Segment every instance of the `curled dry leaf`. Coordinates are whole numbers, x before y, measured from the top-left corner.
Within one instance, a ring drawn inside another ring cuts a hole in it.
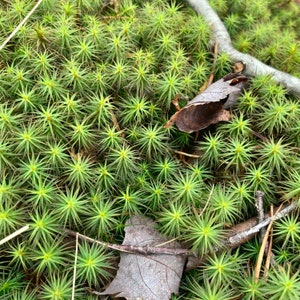
[[[175,123],[179,130],[189,133],[201,130],[209,126],[209,125],[217,123],[221,121],[228,121],[230,117],[230,113],[224,109],[229,107],[234,103],[245,84],[248,78],[240,73],[231,73],[211,85],[203,92],[187,103],[188,104],[175,113],[169,120],[165,126],[167,128],[171,127]]]

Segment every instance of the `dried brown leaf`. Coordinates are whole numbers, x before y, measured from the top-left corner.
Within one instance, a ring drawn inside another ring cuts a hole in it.
[[[173,115],[167,123],[165,127],[168,128],[175,124],[176,124],[179,130],[190,133],[196,131],[198,131],[221,121],[229,121],[230,113],[224,110],[224,106],[229,107],[236,99],[248,78],[243,75],[238,73],[231,73],[212,84],[203,92],[187,103],[187,105]]]
[[[170,299],[172,293],[178,293],[179,285],[186,260],[186,256],[180,255],[154,254],[145,255],[130,253],[121,253],[121,258],[118,271],[116,276],[105,291],[100,294],[105,295],[114,295],[118,297],[123,297],[129,300],[137,299],[158,300],[166,300]],[[122,245],[141,246],[147,246],[151,247],[162,244],[167,242],[167,239],[156,230],[154,222],[147,218],[134,216],[126,223],[125,232],[125,237]],[[176,249],[181,247],[177,242],[167,243],[168,248]]]

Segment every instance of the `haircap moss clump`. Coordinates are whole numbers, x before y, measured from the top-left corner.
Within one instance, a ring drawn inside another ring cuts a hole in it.
[[[300,199],[299,145],[300,113],[298,101],[264,75],[251,79],[251,88],[241,96],[229,122],[213,126],[200,135],[195,143],[193,135],[180,132],[175,128],[164,129],[165,122],[175,111],[171,103],[177,94],[181,104],[195,96],[213,71],[217,79],[230,72],[232,63],[227,54],[219,53],[215,61],[210,42],[211,27],[181,1],[133,1],[45,0],[0,53],[0,240],[28,223],[31,229],[0,246],[0,298],[15,299],[71,299],[75,249],[73,241],[63,235],[64,229],[70,229],[100,240],[118,243],[122,242],[124,222],[132,214],[144,214],[156,220],[162,233],[182,241],[202,256],[215,250],[214,246],[222,241],[226,228],[256,214],[254,206],[254,194],[257,189],[264,191],[267,203],[277,204],[282,200]],[[283,294],[286,300],[299,298],[299,219],[294,213],[277,224],[274,230],[274,260],[286,268],[280,273],[275,267],[268,279],[255,282],[251,276],[258,253],[255,239],[237,251],[212,255],[203,267],[184,275],[180,297],[206,299],[232,299],[242,296],[246,299],[279,299]],[[213,0],[211,4],[220,15],[232,37],[234,46],[283,71],[300,76],[299,30],[299,8],[291,1],[269,1]],[[100,290],[112,276],[115,262],[111,254],[95,244],[81,242],[78,250],[75,298],[96,298],[86,292],[85,287]],[[0,2],[0,45],[28,13],[34,4],[26,0]],[[194,151],[200,157],[184,164],[173,150]]]

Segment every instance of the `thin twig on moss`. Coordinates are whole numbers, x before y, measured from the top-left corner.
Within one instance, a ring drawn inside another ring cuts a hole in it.
[[[26,16],[18,25],[13,31],[6,39],[2,44],[0,47],[0,52],[6,45],[14,36],[20,29],[30,17],[42,2],[44,0],[39,0],[36,4]]]
[[[278,70],[267,65],[250,55],[240,52],[233,47],[230,36],[227,30],[222,22],[218,16],[211,7],[206,0],[185,0],[197,13],[201,15],[204,20],[211,26],[213,32],[214,38],[216,43],[218,43],[219,52],[223,52],[227,54],[234,62],[241,61],[246,64],[246,70],[244,71],[244,75],[253,77],[259,75],[269,75],[277,83],[282,85],[291,93],[297,96],[300,96],[300,79],[289,74]]]
[[[297,208],[298,206],[297,202],[292,202],[292,203],[284,208],[274,217],[270,216],[268,217],[262,222],[254,226],[251,226],[248,230],[244,230],[232,235],[228,238],[228,243],[227,243],[229,247],[236,247],[242,244],[246,241],[250,239],[263,228],[267,226],[274,218],[274,221],[284,217]],[[250,222],[251,219],[244,222],[245,223]]]
[[[180,248],[167,248],[152,246],[145,246],[147,247],[141,246],[123,245],[107,243],[97,240],[91,238],[71,230],[65,229],[65,233],[72,236],[77,236],[78,233],[78,239],[84,240],[91,243],[95,243],[107,248],[123,252],[135,254],[141,254],[143,255],[154,254],[179,255],[193,255],[189,250]]]
[[[200,158],[201,156],[196,154],[192,154],[177,150],[174,150],[174,154],[175,153],[185,156],[193,158]]]
[[[71,230],[65,229],[64,232],[69,235],[75,237],[78,235],[78,239],[84,240],[90,243],[95,243],[107,248],[123,252],[135,254],[147,255],[152,254],[179,255],[183,255],[188,256],[190,261],[187,266],[187,271],[198,267],[201,262],[203,262],[203,257],[198,257],[196,253],[187,249],[177,248],[167,248],[156,246],[150,246],[142,247],[144,246],[121,245],[108,243],[97,240],[81,234]],[[229,234],[224,242],[220,245],[216,245],[215,251],[219,251],[226,246],[230,248],[234,248],[244,243],[250,239],[263,228],[274,222],[279,219],[282,218],[298,207],[297,202],[294,202],[284,208],[280,212],[278,208],[276,216],[271,216],[270,217],[270,213],[265,215],[269,215],[262,223],[258,223],[257,218],[253,218],[246,221],[233,227],[231,231],[235,234]],[[247,227],[247,230],[243,229]]]

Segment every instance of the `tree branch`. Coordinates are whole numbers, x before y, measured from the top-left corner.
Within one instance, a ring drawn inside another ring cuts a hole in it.
[[[254,217],[247,220],[232,227],[228,233],[224,240],[221,244],[214,247],[214,251],[217,252],[225,248],[233,249],[245,243],[254,237],[259,231],[275,221],[280,219],[284,217],[297,208],[298,206],[296,201],[290,204],[282,209],[283,210],[278,210],[276,215],[272,217],[271,212],[265,214],[266,219],[259,223],[258,218]],[[193,256],[188,256],[188,261],[186,267],[186,271],[194,269],[201,265],[206,258],[205,256],[197,257]]]
[[[270,75],[273,80],[277,83],[282,85],[291,93],[297,96],[300,96],[300,79],[284,72],[280,71],[265,64],[250,55],[240,52],[234,48],[233,48],[230,36],[227,30],[221,20],[208,3],[207,0],[185,0],[197,13],[201,15],[206,22],[211,25],[214,37],[216,43],[218,43],[219,52],[223,52],[227,54],[233,62],[241,61],[246,64],[246,70],[243,72],[245,75],[253,77],[259,75]]]
[[[263,228],[267,226],[272,222],[281,218],[282,218],[298,207],[297,202],[293,202],[281,210],[279,209],[275,216],[270,216],[270,212],[269,215],[263,222],[258,223],[257,218],[253,218],[248,220],[233,227],[232,228],[222,244],[215,247],[215,251],[219,251],[226,246],[230,248],[234,248],[244,243],[249,240],[258,232]],[[77,237],[90,243],[95,243],[107,248],[127,253],[145,255],[154,254],[177,255],[183,255],[196,258],[196,263],[192,261],[193,268],[195,268],[199,261],[199,258],[196,253],[184,248],[168,248],[156,246],[141,246],[125,245],[113,244],[100,241],[68,229],[64,229],[65,233],[71,236]],[[201,261],[204,258],[200,258]]]
[[[194,255],[190,250],[179,248],[167,248],[163,247],[147,246],[140,246],[126,245],[114,244],[108,243],[93,239],[89,237],[74,231],[65,228],[64,232],[69,235],[74,237],[78,236],[79,239],[84,240],[90,243],[95,243],[107,248],[127,253],[136,254],[146,255],[153,254],[178,255]]]
[[[267,217],[263,222],[259,223],[257,222],[257,218],[248,220],[243,223],[237,225],[232,228],[232,230],[236,232],[235,234],[230,234],[227,241],[227,245],[232,248],[234,248],[244,243],[249,240],[257,233],[263,228],[269,225],[270,222],[274,220],[274,221],[284,217],[294,210],[298,207],[296,200],[295,202],[293,202],[289,205],[284,208],[274,216],[275,217],[271,216]],[[250,225],[248,230],[244,230],[245,224],[249,223],[248,224]],[[252,221],[258,225],[252,226]],[[240,227],[244,229],[240,230],[237,228]]]

